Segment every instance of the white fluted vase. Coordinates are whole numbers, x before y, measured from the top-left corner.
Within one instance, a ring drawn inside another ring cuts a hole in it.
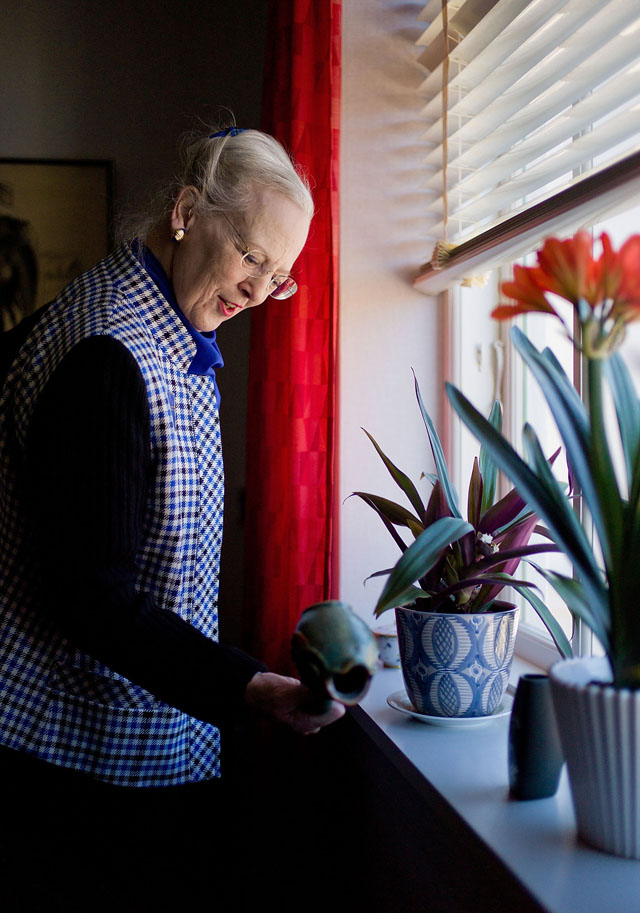
[[[604,683],[613,681],[610,666],[604,656],[561,661],[552,667],[550,673],[553,700],[563,749],[566,758],[579,835],[586,842],[608,853],[627,858],[640,859],[640,692],[627,689],[617,689]]]

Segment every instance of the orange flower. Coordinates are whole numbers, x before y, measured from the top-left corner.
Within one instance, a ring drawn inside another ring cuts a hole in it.
[[[499,320],[510,318],[522,313],[531,312],[540,312],[549,313],[559,316],[555,310],[546,299],[544,291],[537,282],[535,274],[539,271],[535,268],[525,267],[518,265],[514,265],[514,281],[501,283],[501,290],[506,296],[515,299],[519,304],[502,304],[494,309],[491,316]]]
[[[592,251],[592,239],[589,233],[581,231],[572,238],[563,241],[553,238],[547,239],[538,254],[539,269],[537,273],[537,280],[543,290],[556,294],[576,305],[583,298],[593,305],[591,298],[594,283]]]
[[[574,237],[564,240],[553,238],[547,239],[538,254],[538,266],[530,267],[514,266],[514,281],[502,283],[501,290],[503,294],[515,300],[517,304],[500,304],[491,314],[497,319],[505,319],[526,312],[548,312],[562,319],[547,299],[548,294],[558,295],[573,304],[575,308],[586,302],[599,325],[598,331],[602,342],[607,334],[604,324],[605,320],[626,323],[640,318],[640,235],[634,235],[625,242],[618,253],[613,250],[609,237],[605,232],[601,237],[602,252],[598,260],[593,257],[593,239],[587,231],[579,231]],[[586,324],[592,320],[581,312],[581,321]],[[596,316],[594,312],[601,304],[603,308]]]
[[[603,233],[601,237],[602,249],[602,254],[598,262],[599,268],[599,273],[600,291],[602,300],[613,299],[615,298],[621,277],[620,266],[618,256],[612,247],[608,234]]]
[[[619,274],[617,288],[611,289],[609,295],[613,300],[613,304],[611,316],[615,318],[621,317],[626,323],[640,318],[640,235],[633,235],[622,246],[616,257],[617,270]],[[605,236],[603,236],[603,248]]]

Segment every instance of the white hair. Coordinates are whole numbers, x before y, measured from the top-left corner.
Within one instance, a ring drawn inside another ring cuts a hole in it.
[[[135,215],[124,220],[118,232],[121,241],[146,236],[152,227],[170,212],[178,195],[183,188],[194,186],[199,193],[194,208],[205,216],[217,213],[246,213],[255,201],[256,191],[262,189],[275,190],[294,202],[310,220],[314,212],[314,205],[307,178],[294,163],[282,145],[270,135],[251,129],[234,132],[235,128],[229,128],[223,136],[187,134],[181,141],[180,170],[171,185],[162,191],[143,214]]]

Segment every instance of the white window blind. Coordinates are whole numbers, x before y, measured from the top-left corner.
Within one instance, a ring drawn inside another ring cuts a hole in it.
[[[595,221],[602,214],[640,191],[640,4],[637,0],[431,0],[420,15],[428,25],[418,44],[425,46],[419,59],[427,74],[420,90],[424,96],[426,188],[429,194],[428,214],[430,238],[445,239],[456,246],[443,270],[427,265],[415,284],[428,293],[440,291],[461,276],[517,256],[537,245],[543,235]]]

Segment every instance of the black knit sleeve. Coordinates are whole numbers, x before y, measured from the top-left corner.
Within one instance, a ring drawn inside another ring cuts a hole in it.
[[[240,651],[211,641],[174,613],[156,607],[149,595],[136,593],[136,555],[139,548],[146,491],[151,466],[149,409],[145,384],[137,363],[125,346],[110,337],[91,337],[76,345],[58,367],[37,401],[26,444],[30,525],[51,599],[47,611],[53,612],[60,630],[79,648],[156,695],[160,699],[200,719],[221,724],[242,707],[245,684],[265,666]]]

